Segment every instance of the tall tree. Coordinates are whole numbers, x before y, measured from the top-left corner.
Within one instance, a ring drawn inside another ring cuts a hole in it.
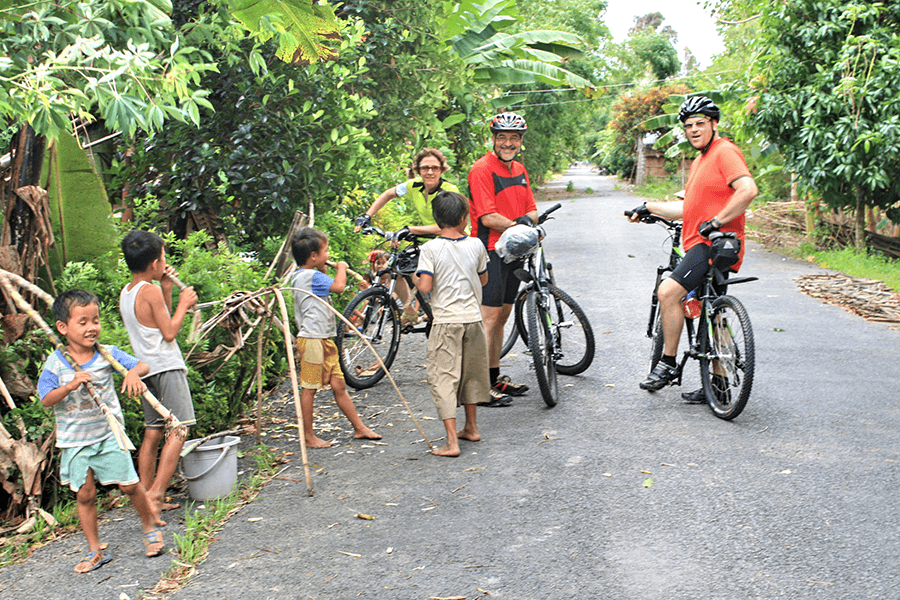
[[[857,246],[864,244],[864,214],[866,207],[883,207],[892,221],[900,220],[900,180],[895,176],[900,166],[900,102],[895,91],[900,88],[900,51],[896,33],[900,27],[900,2],[875,3],[841,0],[796,0],[763,6],[760,22],[759,55],[752,72],[758,96],[751,104],[754,114],[752,121],[758,132],[778,145],[788,165],[799,174],[804,184],[818,190],[824,201],[835,207],[853,207],[857,213]]]

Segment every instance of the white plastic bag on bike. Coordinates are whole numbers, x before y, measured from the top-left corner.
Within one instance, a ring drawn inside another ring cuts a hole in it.
[[[503,232],[495,245],[495,249],[497,253],[507,264],[523,258],[530,254],[537,248],[539,241],[539,232],[537,228],[521,224],[517,224]]]

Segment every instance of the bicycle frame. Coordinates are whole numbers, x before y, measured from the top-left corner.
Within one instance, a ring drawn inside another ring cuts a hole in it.
[[[658,291],[660,285],[663,279],[663,275],[668,272],[672,272],[679,262],[684,256],[684,252],[681,247],[682,225],[680,222],[674,222],[670,229],[672,229],[670,236],[672,244],[668,265],[662,265],[657,268],[657,274],[652,296],[650,312],[646,337],[652,338],[654,333],[653,328],[659,304]]]
[[[414,284],[411,275],[400,271],[397,265],[401,258],[408,258],[418,254],[418,249],[420,238],[429,238],[435,236],[413,236],[411,244],[402,249],[398,247],[392,247],[389,253],[389,258],[385,267],[374,274],[374,282],[371,287],[385,289],[392,298],[395,291],[398,278],[402,278],[406,282],[410,292],[415,291],[414,297],[422,308],[427,318],[424,328],[416,331],[425,331],[427,335],[430,331],[433,315],[431,307],[427,299]],[[384,235],[382,231],[370,226],[371,232],[363,232],[380,235]],[[381,280],[384,275],[388,275],[391,280],[386,286]],[[405,333],[413,329],[407,329],[400,332]]]

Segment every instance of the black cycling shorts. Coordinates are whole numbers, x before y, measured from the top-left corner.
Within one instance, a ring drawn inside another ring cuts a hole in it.
[[[492,307],[499,307],[505,304],[513,304],[516,299],[520,281],[514,274],[515,270],[524,266],[524,261],[519,260],[511,263],[505,263],[501,257],[494,251],[489,251],[488,282],[482,289],[483,294],[482,305]]]
[[[702,243],[698,243],[689,250],[673,271],[670,276],[673,279],[688,291],[695,289],[700,286],[703,282],[709,267],[709,245]]]
[[[673,279],[689,292],[700,287],[704,280],[709,268],[709,260],[710,246],[704,243],[698,243],[689,250],[673,271],[670,276]],[[726,270],[722,273],[727,280],[729,274],[729,270]]]

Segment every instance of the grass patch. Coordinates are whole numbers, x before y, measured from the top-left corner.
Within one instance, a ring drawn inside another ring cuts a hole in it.
[[[680,177],[661,179],[650,177],[646,182],[633,188],[632,192],[637,195],[663,201],[666,200],[675,200],[675,193],[684,188],[683,184]]]
[[[255,498],[264,485],[278,472],[278,466],[284,461],[262,444],[251,449],[245,456],[252,459],[254,463],[253,474],[243,481],[239,481],[228,497],[204,503],[203,507],[194,509],[194,505],[189,505],[186,512],[185,531],[184,535],[174,534],[177,556],[172,562],[172,566],[153,590],[148,590],[141,598],[152,598],[162,594],[171,594],[186,583],[194,573],[194,567],[206,558],[210,546],[216,534],[232,515]]]
[[[900,265],[898,261],[887,258],[882,255],[868,252],[861,252],[853,248],[847,248],[836,250],[817,250],[810,244],[801,244],[797,252],[800,258],[813,262],[822,267],[841,272],[851,276],[883,281],[893,292],[900,292]]]

